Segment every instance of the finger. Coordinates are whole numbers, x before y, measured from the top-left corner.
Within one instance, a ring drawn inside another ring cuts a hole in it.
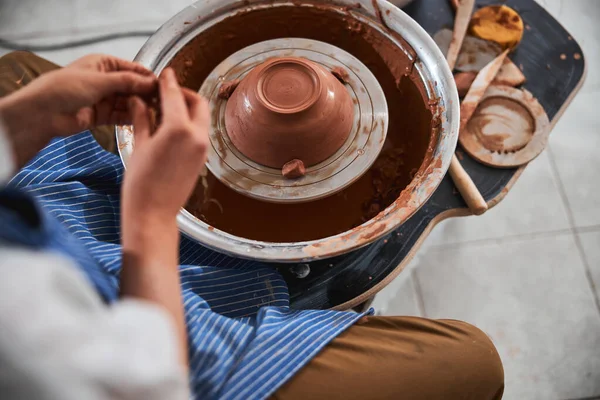
[[[209,106],[207,101],[201,96],[197,93],[187,88],[182,88],[185,100],[190,114],[190,118],[194,121],[202,120],[207,121],[210,119],[209,112]]]
[[[96,64],[97,66],[103,56],[99,54],[91,54],[82,57],[66,65],[65,69],[66,68],[75,69],[73,68],[82,69],[93,69]]]
[[[143,66],[141,64],[114,57],[106,57],[104,60],[105,67],[107,72],[128,71],[137,73],[144,76],[154,76],[153,72],[149,70]]]
[[[129,108],[129,97],[119,96],[116,98],[107,100],[99,103],[95,106],[99,119],[101,115],[106,115],[106,120],[105,125],[128,125],[132,124],[131,114]],[[101,114],[101,112],[106,112],[106,114]],[[148,105],[144,103],[148,109]]]
[[[152,76],[144,76],[134,72],[126,71],[124,72],[98,73],[98,78],[96,81],[98,83],[102,98],[117,94],[146,96],[151,94],[156,90],[157,84],[156,78]]]
[[[135,139],[138,145],[143,144],[150,136],[150,120],[147,106],[138,96],[132,96],[129,101],[129,108],[130,118],[133,124]]]
[[[166,68],[159,77],[159,82],[161,105],[162,110],[163,122],[168,123],[178,123],[189,119],[189,115],[182,89],[180,87],[174,72],[171,68]]]
[[[108,55],[100,54],[93,54],[80,58],[67,66],[71,68],[93,69],[102,72],[111,72],[128,71],[137,73],[144,76],[153,76],[153,72],[149,70],[140,64]]]
[[[89,129],[93,128],[96,124],[96,111],[94,107],[82,107],[75,115],[75,119],[76,123],[75,127],[76,131],[80,132]]]
[[[209,144],[209,134],[208,136],[210,121],[210,111],[208,102],[197,93],[184,87],[183,91],[185,99],[189,109],[195,141],[198,145],[199,152],[201,155],[201,163],[204,163],[206,159],[206,149]]]
[[[121,111],[127,111],[128,109],[129,97],[123,96],[118,96],[113,100],[114,107],[112,107],[116,110]],[[144,102],[146,101],[143,98]]]
[[[113,111],[109,119],[109,122],[105,125],[131,125],[132,123],[131,116],[129,111]]]

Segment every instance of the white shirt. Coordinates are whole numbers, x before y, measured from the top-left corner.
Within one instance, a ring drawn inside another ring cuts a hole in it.
[[[96,400],[121,399],[125,400],[184,399],[189,397],[186,376],[179,362],[175,331],[168,314],[156,305],[140,301],[125,300],[108,307],[71,262],[66,258],[56,255],[8,247],[0,242],[0,399],[29,400]],[[4,184],[14,170],[11,148],[0,126],[0,185]]]

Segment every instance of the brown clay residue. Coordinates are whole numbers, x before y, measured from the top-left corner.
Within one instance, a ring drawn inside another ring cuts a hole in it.
[[[223,82],[219,88],[218,95],[219,98],[224,99],[229,99],[239,85],[240,83],[240,79],[236,79],[231,81]]]
[[[349,82],[350,76],[348,72],[345,68],[337,66],[331,70],[331,72],[342,84],[346,84]]]
[[[341,10],[345,12],[349,12],[356,9],[361,9],[362,7],[363,6],[359,3],[355,3],[355,4],[343,6],[340,7],[340,11]]]
[[[477,75],[477,73],[473,71],[467,72],[460,72],[455,74],[454,77],[458,92],[458,93],[461,98],[465,96],[468,92],[471,86]]]
[[[282,171],[282,175],[287,179],[296,179],[305,176],[306,170],[304,163],[301,160],[295,159],[290,161],[283,166]]]
[[[366,240],[367,241],[372,239],[385,230],[387,226],[385,224],[381,224],[371,231],[360,237],[360,239]]]
[[[372,0],[372,4],[375,11],[376,15],[380,22],[385,28],[389,30],[389,28],[387,24],[384,19],[383,14],[377,0]]]
[[[465,97],[477,75],[477,72],[473,71],[469,71],[467,72],[461,72],[455,73],[454,77],[456,84],[458,93],[460,98]],[[496,78],[492,81],[492,85],[498,85],[514,87],[519,86],[522,82],[518,80],[512,79],[504,79],[498,74]]]
[[[489,97],[480,103],[467,125],[468,132],[474,133],[480,143],[487,149],[492,152],[503,153],[509,153],[519,151],[527,145],[535,133],[536,127],[535,121],[529,111],[523,106],[511,99],[502,97]]]
[[[349,52],[367,65],[382,87],[390,109],[388,133],[381,155],[372,168],[353,184],[339,193],[320,200],[302,204],[277,204],[264,202],[244,196],[230,189],[208,173],[205,179],[207,190],[199,184],[186,206],[189,211],[210,225],[231,234],[252,239],[276,242],[293,242],[319,239],[350,231],[349,235],[357,234],[355,228],[371,217],[394,210],[400,219],[404,214],[403,208],[414,194],[404,190],[411,182],[411,172],[418,179],[432,172],[439,163],[433,162],[433,150],[438,133],[432,122],[432,114],[427,99],[426,90],[416,69],[411,70],[410,65],[416,54],[407,55],[376,29],[363,24],[332,6],[319,3],[318,7],[303,7],[285,6],[241,12],[208,29],[182,49],[171,63],[183,84],[193,90],[198,90],[209,73],[222,61],[235,52],[257,42],[278,38],[295,37],[324,41]],[[217,200],[221,208],[204,201],[206,197]],[[407,50],[411,47],[401,38],[395,37]],[[377,225],[368,230],[386,230],[385,225]],[[184,64],[186,60],[193,60],[193,65],[189,67]],[[222,41],[229,34],[231,39]]]

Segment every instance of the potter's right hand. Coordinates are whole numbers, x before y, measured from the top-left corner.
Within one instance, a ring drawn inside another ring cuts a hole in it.
[[[120,290],[122,296],[140,299],[160,305],[171,315],[178,337],[181,365],[187,369],[187,339],[178,268],[179,248],[179,233],[176,222],[176,216],[193,189],[205,161],[208,143],[209,111],[207,102],[196,93],[179,86],[173,70],[167,68],[158,79],[161,109],[161,122],[155,132],[151,132],[152,126],[148,107],[140,98],[134,97],[129,104],[135,135],[134,150],[127,168],[122,189],[121,232],[123,259]]]
[[[156,132],[151,135],[151,122],[148,106],[140,99],[135,97],[129,102],[135,135],[135,147],[125,175],[122,198],[124,215],[135,215],[134,220],[159,219],[162,223],[166,220],[174,222],[177,214],[190,195],[206,160],[206,152],[209,144],[208,133],[210,116],[207,102],[196,93],[179,85],[172,69],[166,69],[159,78],[160,101],[162,118]]]

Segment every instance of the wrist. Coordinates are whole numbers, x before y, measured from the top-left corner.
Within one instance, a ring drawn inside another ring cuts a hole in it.
[[[135,214],[131,214],[124,212],[122,220],[122,243],[124,250],[138,254],[152,257],[156,257],[156,252],[168,254],[177,251],[179,240],[179,232],[175,218],[170,218],[154,215],[139,216],[135,218]]]
[[[45,112],[37,107],[35,102],[26,91],[22,89],[13,94],[0,99],[0,118],[7,137],[12,146],[14,157],[19,168],[21,167],[50,141],[51,137],[50,133],[48,129],[50,124],[45,116]]]
[[[43,109],[39,107],[32,95],[25,87],[7,96],[0,99],[0,117],[2,117],[5,126],[11,134],[18,135],[26,131],[30,136],[33,132],[36,136],[43,136],[49,140],[49,123],[50,123]]]

